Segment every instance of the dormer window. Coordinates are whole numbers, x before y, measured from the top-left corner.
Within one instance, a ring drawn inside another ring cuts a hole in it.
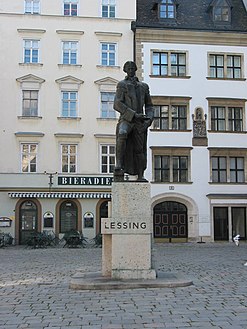
[[[159,5],[159,16],[161,19],[170,18],[175,18],[175,7],[174,0],[162,0]]]
[[[215,0],[217,1],[213,1],[212,5],[213,9],[212,14],[213,12],[213,18],[214,22],[218,23],[221,22],[225,23],[231,21],[231,8],[230,4],[228,0]]]

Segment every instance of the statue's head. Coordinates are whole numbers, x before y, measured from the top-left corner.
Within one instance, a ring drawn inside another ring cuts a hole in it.
[[[135,71],[133,72],[137,71],[137,67],[135,63],[136,62],[131,61],[127,61],[124,65],[123,67],[123,71],[128,74],[130,69],[133,70]]]

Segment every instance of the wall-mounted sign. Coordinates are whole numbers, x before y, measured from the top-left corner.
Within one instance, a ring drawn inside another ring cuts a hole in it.
[[[8,217],[6,217],[2,216],[1,218],[0,216],[0,227],[11,227],[12,221],[13,220]]]
[[[108,186],[112,184],[113,178],[114,177],[89,177],[81,176],[83,177],[73,176],[59,176],[58,179],[58,185],[94,185],[99,186],[108,185]]]
[[[48,211],[43,215],[44,223],[44,228],[53,228],[54,214]]]
[[[84,214],[84,228],[93,228],[94,226],[94,215],[90,212],[88,212]]]

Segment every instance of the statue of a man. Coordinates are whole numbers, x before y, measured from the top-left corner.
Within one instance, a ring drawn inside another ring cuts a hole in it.
[[[143,175],[146,168],[147,156],[147,129],[152,124],[154,113],[153,106],[149,91],[149,87],[146,83],[140,82],[136,76],[137,65],[131,61],[127,61],[124,65],[123,70],[127,75],[124,80],[120,81],[117,86],[116,94],[114,102],[114,109],[120,113],[119,121],[116,128],[116,165],[114,174],[115,178],[122,176],[122,181],[124,173],[138,176],[138,181],[146,181]]]

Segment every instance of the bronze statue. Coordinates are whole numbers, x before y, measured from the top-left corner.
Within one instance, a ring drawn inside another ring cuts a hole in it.
[[[117,85],[116,95],[114,101],[114,109],[120,113],[119,121],[116,128],[116,165],[114,173],[114,181],[120,181],[124,180],[124,173],[138,176],[138,181],[146,181],[143,176],[147,161],[147,131],[153,120],[154,112],[153,106],[149,91],[149,87],[146,83],[140,82],[136,76],[137,65],[131,61],[127,61],[124,65],[123,70],[127,75],[124,80],[120,81]]]

